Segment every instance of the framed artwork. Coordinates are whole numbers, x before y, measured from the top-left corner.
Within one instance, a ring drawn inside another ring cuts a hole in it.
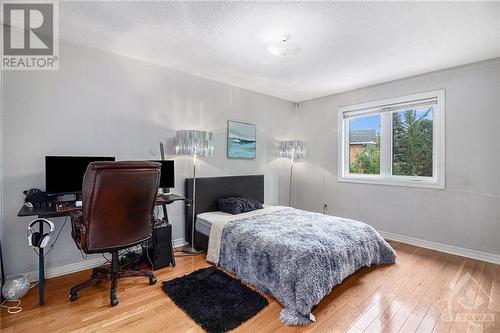
[[[256,159],[256,125],[242,122],[234,121],[228,121],[227,134],[227,157],[231,159]]]

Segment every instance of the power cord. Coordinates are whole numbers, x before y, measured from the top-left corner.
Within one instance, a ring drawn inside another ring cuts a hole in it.
[[[45,253],[44,258],[44,260],[47,256],[53,249],[62,231],[67,223],[68,219],[68,216],[66,216],[63,226],[60,229],[54,241],[51,245],[48,251]]]
[[[149,249],[150,241],[148,241],[144,242],[148,244],[145,246],[147,246],[145,251],[150,264],[152,269],[154,269],[154,266],[152,261],[149,255]]]
[[[111,263],[111,259],[109,259],[103,254],[105,253],[101,253],[102,256],[105,260],[105,262],[98,267],[102,267],[106,265]]]
[[[82,259],[86,260],[88,256],[89,255],[85,254],[84,253],[80,248],[79,250],[81,254]]]
[[[22,311],[22,307],[20,306],[21,302],[21,300],[11,300],[5,299],[0,305],[0,307],[5,308],[6,308],[8,313],[11,314],[16,314]],[[3,305],[7,302],[16,302],[16,304],[11,306],[5,305]]]

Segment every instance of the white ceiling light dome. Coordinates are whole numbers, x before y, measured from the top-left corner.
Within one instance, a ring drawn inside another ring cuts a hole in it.
[[[299,53],[301,48],[299,44],[292,41],[291,40],[292,37],[291,34],[286,34],[281,38],[280,42],[270,44],[268,47],[268,51],[273,55],[282,57],[294,55],[298,53]]]

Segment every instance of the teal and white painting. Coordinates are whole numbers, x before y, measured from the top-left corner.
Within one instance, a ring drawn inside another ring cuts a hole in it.
[[[228,121],[227,152],[227,158],[244,159],[256,159],[256,125],[252,124],[234,121]]]

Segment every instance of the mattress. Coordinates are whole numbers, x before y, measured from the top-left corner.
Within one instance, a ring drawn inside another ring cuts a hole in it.
[[[370,226],[358,221],[286,207],[273,206],[268,208],[226,217],[221,217],[212,224],[210,232],[207,260],[220,266],[223,270],[234,273],[243,281],[254,286],[257,290],[273,295],[284,307],[279,318],[287,325],[305,325],[314,320],[311,311],[332,288],[360,268],[374,264],[395,263],[396,254],[389,244]]]
[[[196,223],[195,226],[195,230],[206,236],[210,236],[210,231],[213,223],[221,219],[222,218],[226,218],[229,216],[234,216],[234,215],[227,213],[219,211],[214,211],[212,212],[207,212],[200,214],[197,215]]]
[[[197,215],[195,226],[195,230],[201,233],[206,236],[210,236],[210,231],[213,224],[218,221],[225,222],[232,220],[236,218],[241,218],[253,215],[253,214],[261,212],[265,212],[265,209],[269,209],[271,207],[278,207],[276,206],[263,205],[264,210],[260,210],[252,211],[255,213],[249,212],[235,215],[228,213],[220,211],[215,211],[202,213]]]

